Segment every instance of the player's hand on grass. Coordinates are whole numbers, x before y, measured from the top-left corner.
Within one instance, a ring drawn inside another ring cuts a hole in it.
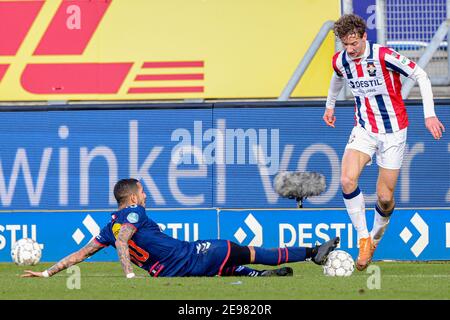
[[[29,270],[25,270],[23,274],[21,276],[22,278],[31,277],[44,277],[43,272],[37,272]]]
[[[334,115],[334,109],[332,108],[327,108],[326,107],[325,112],[323,116],[323,119],[327,125],[334,128],[335,126],[334,124],[336,120],[336,118]]]
[[[437,117],[433,116],[434,117],[429,117],[425,119],[425,125],[432,135],[433,135],[434,139],[439,140],[442,136],[445,131],[445,127],[444,126],[439,120]]]

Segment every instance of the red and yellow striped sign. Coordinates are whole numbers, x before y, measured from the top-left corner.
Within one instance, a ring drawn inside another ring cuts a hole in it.
[[[323,23],[339,16],[339,0],[292,0],[274,1],[240,0],[217,1],[205,0],[56,0],[5,1],[0,0],[0,29],[2,36],[0,43],[0,100],[8,101],[23,100],[98,100],[168,99],[274,98],[278,96]],[[331,72],[330,62],[334,49],[334,39],[331,33],[292,96],[325,96]]]

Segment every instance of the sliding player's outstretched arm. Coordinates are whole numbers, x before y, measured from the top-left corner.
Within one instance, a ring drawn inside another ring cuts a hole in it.
[[[93,238],[86,246],[64,258],[54,265],[48,269],[42,272],[36,272],[29,270],[25,270],[21,277],[50,277],[57,273],[85,260],[87,258],[91,256],[100,250],[105,247],[97,243]]]
[[[135,277],[131,263],[128,245],[128,242],[132,237],[136,231],[136,229],[133,225],[129,224],[125,224],[121,226],[119,234],[115,243],[119,259],[121,263],[122,268],[127,278],[131,278]]]

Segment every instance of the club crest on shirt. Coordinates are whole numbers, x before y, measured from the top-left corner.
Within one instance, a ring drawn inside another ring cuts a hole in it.
[[[376,76],[376,68],[373,62],[368,62],[367,65],[367,71],[369,75],[369,76],[373,77]]]

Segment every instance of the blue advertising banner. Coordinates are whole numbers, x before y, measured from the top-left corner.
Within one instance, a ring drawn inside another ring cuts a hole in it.
[[[111,219],[111,212],[105,211],[88,211],[60,212],[24,212],[0,213],[0,262],[11,262],[10,250],[14,242],[22,238],[33,238],[41,245],[43,254],[40,261],[57,261],[71,253],[78,250],[88,243]],[[163,232],[177,239],[188,241],[194,241],[200,239],[218,239],[217,218],[217,212],[213,209],[196,209],[194,210],[149,210],[146,214],[158,224]],[[88,261],[117,261],[117,254],[114,248],[109,247],[101,250],[95,255],[90,257]]]
[[[181,166],[171,162],[172,150],[180,143],[193,144],[197,141],[190,141],[190,133],[211,128],[211,110],[191,110],[144,110],[41,112],[8,112],[2,114],[2,126],[0,130],[0,138],[3,142],[0,151],[0,203],[2,208],[27,209],[43,208],[48,209],[91,209],[113,207],[117,204],[112,193],[114,185],[119,178],[139,177],[146,189],[152,207],[183,207],[187,206],[212,207],[212,166],[194,164]],[[196,122],[201,124],[201,128],[195,127]]]
[[[354,121],[353,107],[336,107],[336,128],[329,128],[322,121],[323,107],[300,102],[297,106],[222,107],[219,103],[215,108],[68,111],[26,112],[3,112],[0,133],[0,208],[4,210],[90,210],[116,207],[112,189],[119,178],[134,177],[140,179],[148,196],[148,207],[154,208],[292,208],[297,204],[292,200],[280,198],[273,189],[273,179],[279,171],[317,171],[326,177],[326,190],[319,196],[305,200],[306,208],[330,208],[343,207],[340,185],[340,161]],[[408,109],[409,116],[408,143],[395,195],[398,207],[447,207],[450,202],[450,182],[449,134],[445,133],[442,139],[435,141],[425,127],[422,107],[412,104]],[[378,167],[374,164],[366,168],[359,182],[369,206],[376,201],[375,189]],[[450,123],[450,106],[438,105],[435,111],[446,126]]]
[[[302,246],[311,247],[318,243],[322,243],[336,236],[341,237],[340,249],[347,251],[355,258],[358,254],[356,230],[353,228],[346,210],[307,210],[303,209],[283,210],[259,210],[221,210],[220,215],[220,238],[234,241],[242,245],[250,245],[266,247],[281,247]],[[450,260],[450,209],[397,209],[393,216],[387,230],[374,255],[374,260]],[[373,223],[373,210],[368,210],[366,214],[369,231]]]
[[[305,201],[305,207],[310,208],[333,207],[344,207],[340,186],[340,161],[351,130],[354,124],[352,108],[336,107],[336,128],[326,127],[322,120],[323,107],[309,107],[307,108],[278,108],[214,109],[215,127],[230,133],[226,137],[227,142],[231,141],[232,132],[236,133],[237,128],[244,128],[247,132],[246,146],[238,145],[246,152],[247,162],[239,163],[238,155],[234,154],[234,163],[228,160],[226,166],[217,166],[215,178],[219,178],[222,171],[223,190],[220,194],[219,184],[215,186],[215,206],[226,208],[291,208],[297,206],[294,200],[280,198],[275,192],[273,186],[273,180],[278,171],[310,171],[322,173],[325,177],[327,188],[320,196],[310,198]],[[404,160],[395,194],[398,207],[446,207],[450,201],[450,160],[448,147],[450,140],[448,133],[439,141],[435,141],[424,125],[422,107],[412,105],[408,108],[409,116],[408,141]],[[371,205],[376,201],[376,185],[378,168],[374,160],[371,166],[366,167],[359,182],[360,187],[366,198],[366,204]],[[436,111],[443,123],[450,123],[450,108],[444,106],[436,107]],[[258,155],[259,163],[251,165],[252,156]],[[259,140],[252,147],[250,139]],[[226,153],[228,157],[231,148],[227,148]],[[254,151],[257,144],[259,151]]]
[[[159,224],[163,232],[180,240],[193,241],[200,239],[227,239],[242,245],[249,245],[265,247],[285,247],[300,246],[311,247],[318,243],[322,243],[335,236],[341,237],[340,248],[349,252],[355,259],[358,253],[356,232],[352,226],[345,210],[328,209],[277,209],[273,210],[255,209],[240,210],[190,209],[188,210],[148,210],[148,216]],[[0,262],[11,262],[10,252],[12,244],[21,238],[28,237],[35,239],[43,248],[42,262],[57,261],[87,244],[110,219],[110,211],[77,211],[73,212],[17,212],[0,214]],[[450,209],[397,209],[385,234],[374,256],[374,260],[450,260]],[[117,261],[117,254],[113,248],[105,248],[92,257],[87,261]],[[367,210],[367,221],[370,230],[373,220],[373,210]]]

